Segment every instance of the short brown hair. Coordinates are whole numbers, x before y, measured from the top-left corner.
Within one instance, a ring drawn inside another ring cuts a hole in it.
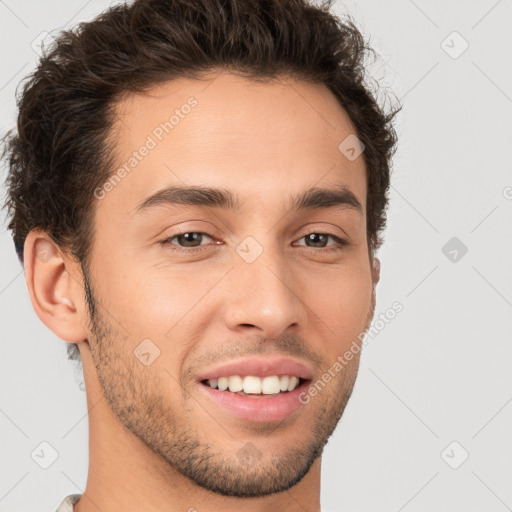
[[[124,93],[144,91],[153,85],[180,77],[197,78],[210,70],[218,68],[258,80],[286,75],[328,87],[348,114],[365,148],[363,153],[367,170],[367,243],[372,254],[382,243],[381,233],[385,227],[391,160],[397,138],[391,122],[401,107],[385,114],[365,81],[365,60],[368,53],[375,54],[349,15],[343,21],[330,12],[332,0],[315,6],[306,0],[137,0],[132,3],[113,6],[91,21],[81,23],[74,29],[61,31],[49,49],[45,50],[35,71],[27,77],[18,101],[17,134],[12,130],[5,135],[2,157],[8,160],[8,194],[6,203],[10,216],[9,225],[19,259],[23,264],[23,245],[29,231],[35,227],[46,231],[59,246],[82,264],[87,264],[93,235],[95,189],[107,181],[115,170],[116,143],[110,131],[115,119],[114,106]]]

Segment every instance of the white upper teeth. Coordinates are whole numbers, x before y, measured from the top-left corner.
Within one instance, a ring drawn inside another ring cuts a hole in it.
[[[299,382],[299,378],[295,376],[269,376],[262,378],[249,375],[242,378],[239,374],[227,377],[220,377],[217,379],[209,379],[209,386],[224,391],[228,389],[232,392],[237,392],[241,391],[252,394],[275,394],[281,391],[291,391],[295,389]]]

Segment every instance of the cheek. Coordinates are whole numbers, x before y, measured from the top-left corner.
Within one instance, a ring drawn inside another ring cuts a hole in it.
[[[370,270],[362,266],[348,269],[341,269],[337,272],[316,280],[316,286],[312,286],[310,282],[304,292],[304,302],[310,309],[310,321],[324,326],[320,327],[327,337],[337,343],[350,344],[364,329],[371,306],[372,292]]]
[[[205,324],[212,318],[209,308],[208,294],[219,280],[222,274],[211,272],[207,273],[178,271],[160,268],[139,270],[135,265],[120,269],[115,279],[104,283],[103,287],[107,294],[112,305],[110,311],[115,318],[130,334],[131,346],[136,347],[142,340],[150,338],[160,349],[159,363],[174,369],[185,356],[205,331]]]
[[[161,334],[165,326],[169,329],[178,318],[184,315],[190,307],[190,303],[198,300],[201,295],[201,288],[205,285],[191,275],[186,275],[182,272],[171,272],[160,269],[149,268],[138,265],[136,260],[130,261],[125,260],[123,264],[111,269],[103,268],[100,280],[102,295],[110,305],[109,310],[112,314],[116,313],[116,319],[126,321],[128,331],[128,325],[132,326],[135,330],[156,327]]]

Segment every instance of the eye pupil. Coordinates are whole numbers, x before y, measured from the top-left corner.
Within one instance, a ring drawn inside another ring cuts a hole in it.
[[[198,244],[194,245],[187,245],[188,243],[193,242],[201,241],[201,236],[203,236],[199,233],[193,232],[188,232],[190,233],[185,233],[177,236],[179,240],[180,238],[180,242],[184,240],[186,242],[185,246],[190,248],[190,246],[194,247]]]
[[[325,247],[325,243],[323,243],[327,241],[327,235],[326,235],[319,233],[312,233],[306,236],[306,238],[310,241],[316,244],[319,242],[321,247]]]

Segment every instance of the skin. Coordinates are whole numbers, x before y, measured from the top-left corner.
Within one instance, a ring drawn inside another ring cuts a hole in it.
[[[40,319],[63,340],[80,344],[89,415],[89,471],[85,493],[75,507],[78,512],[151,511],[320,511],[321,452],[346,407],[358,372],[359,353],[307,404],[283,421],[266,423],[237,420],[198,392],[197,376],[212,363],[255,354],[280,354],[306,361],[318,379],[370,324],[375,309],[375,286],[379,279],[379,261],[369,256],[366,232],[366,172],[363,156],[349,162],[337,147],[355,129],[344,110],[326,87],[285,79],[262,84],[226,73],[213,73],[200,80],[180,79],[161,84],[144,94],[129,95],[118,104],[118,122],[115,127],[120,162],[126,161],[160,122],[193,95],[199,104],[115,187],[95,204],[95,235],[87,284],[79,266],[43,232],[33,229],[25,243],[26,278],[32,303]],[[228,189],[239,196],[244,209],[238,213],[214,207],[166,205],[135,215],[137,204],[159,189],[169,184],[210,186]],[[363,206],[362,214],[351,208],[326,208],[308,211],[292,211],[287,207],[292,196],[312,186],[333,187],[342,184],[351,190]],[[234,250],[248,236],[255,238],[264,252],[250,264]],[[350,241],[350,246],[328,252],[338,243],[330,237],[326,247],[306,243],[306,234],[326,232]],[[143,339],[151,339],[161,354],[147,367],[133,353]],[[189,233],[208,233],[198,243],[202,252],[187,253],[191,244],[179,236],[165,246],[161,241],[176,234],[178,227]],[[244,449],[252,454],[245,462],[239,455]]]

